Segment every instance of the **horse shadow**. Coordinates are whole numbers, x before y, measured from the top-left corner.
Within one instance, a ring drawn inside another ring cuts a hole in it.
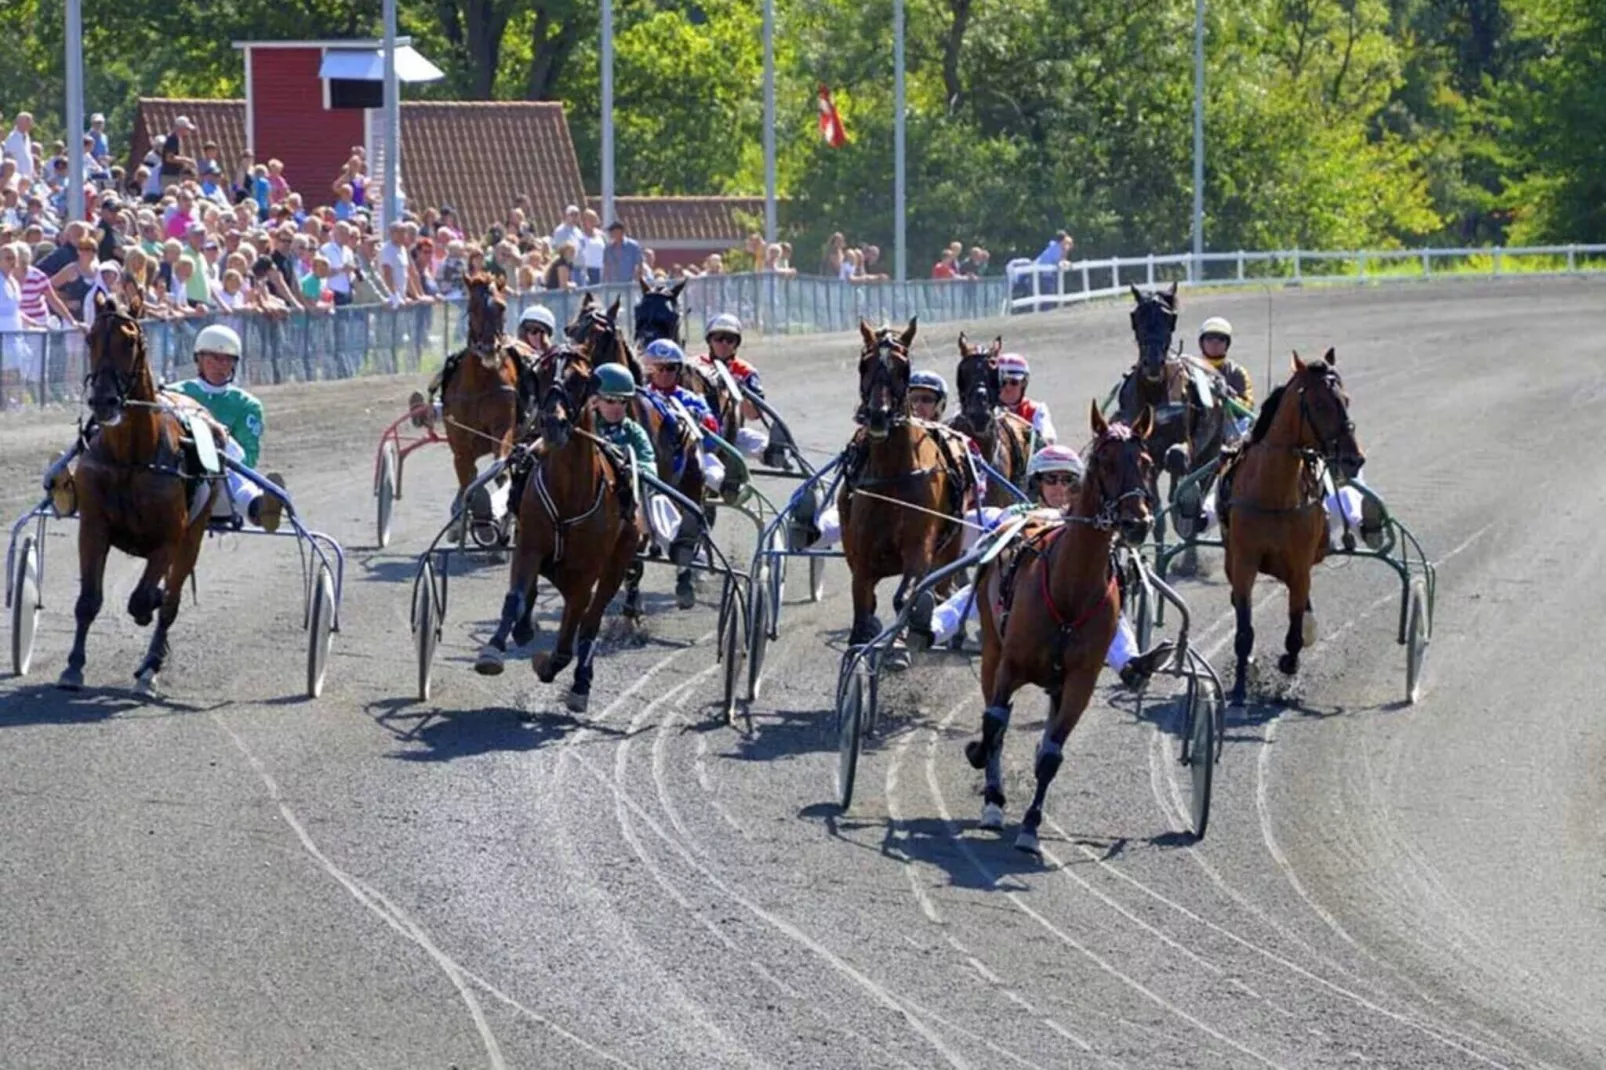
[[[141,718],[178,716],[211,712],[227,706],[227,702],[204,706],[191,704],[160,696],[143,696],[135,694],[131,688],[93,687],[75,691],[62,690],[55,683],[41,683],[16,688],[0,708],[0,728],[101,723],[124,714],[139,714]]]
[[[492,753],[538,751],[586,727],[603,735],[620,736],[625,730],[590,723],[566,711],[534,710],[499,705],[468,710],[449,710],[436,706],[412,711],[405,708],[416,704],[411,699],[395,698],[369,704],[365,711],[401,745],[387,757],[404,762],[440,763]]]
[[[402,556],[389,551],[381,552],[376,549],[372,555],[357,558],[363,579],[380,583],[412,583],[418,572],[419,560],[418,556]],[[460,552],[454,552],[449,566],[452,578],[474,575],[499,568],[506,568],[507,555],[488,552]]]

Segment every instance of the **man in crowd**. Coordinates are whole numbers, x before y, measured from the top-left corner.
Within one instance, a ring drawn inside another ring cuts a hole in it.
[[[3,155],[15,162],[17,177],[32,179],[37,175],[34,157],[34,146],[30,134],[33,124],[33,118],[29,112],[22,112],[17,115],[13,128],[3,142]]]
[[[624,224],[616,219],[608,227],[609,242],[604,251],[602,282],[607,283],[632,283],[640,276],[644,262],[641,245],[636,241],[626,236]]]

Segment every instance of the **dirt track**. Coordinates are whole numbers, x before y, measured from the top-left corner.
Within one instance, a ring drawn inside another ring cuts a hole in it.
[[[1189,842],[1171,706],[1153,699],[1140,719],[1115,686],[1101,687],[1050,796],[1043,864],[974,829],[979,785],[959,752],[981,715],[971,662],[945,656],[889,684],[889,731],[865,754],[854,811],[835,814],[830,690],[848,618],[844,569],[832,566],[825,602],[810,606],[794,582],[749,735],[715,721],[712,586],[694,611],[675,612],[663,572],[648,573],[652,621],[645,641],[614,636],[601,655],[591,712],[576,720],[520,661],[495,680],[475,676],[468,661],[499,603],[506,567],[486,565],[455,581],[433,702],[415,703],[408,616],[413,557],[444,518],[451,473],[443,450],[410,460],[391,549],[375,552],[370,475],[374,442],[417,382],[400,378],[268,390],[266,466],[284,471],[304,515],[348,548],[345,614],[322,700],[300,700],[304,656],[297,557],[286,542],[211,541],[202,554],[199,602],[184,605],[161,704],[137,704],[126,690],[147,637],[122,613],[136,565],[114,559],[82,696],[51,688],[69,647],[76,586],[69,526],[52,540],[39,651],[29,678],[0,680],[0,903],[1,1066],[577,1067],[582,1066],[1597,1066],[1606,1061],[1605,723],[1599,714],[1606,474],[1579,445],[1599,423],[1603,367],[1587,350],[1606,292],[1591,283],[1510,281],[1185,298],[1186,325],[1221,311],[1264,392],[1269,349],[1280,381],[1290,346],[1310,355],[1336,344],[1368,462],[1366,474],[1440,562],[1438,617],[1423,702],[1407,709],[1390,573],[1363,563],[1323,566],[1315,590],[1321,636],[1290,704],[1258,704],[1230,725],[1208,839]],[[1124,306],[968,325],[1029,354],[1065,438],[1081,441],[1089,398],[1104,395],[1132,352]],[[771,397],[818,456],[833,453],[849,429],[855,342],[839,335],[754,345]],[[40,465],[71,437],[70,413],[0,418],[0,506],[12,517],[33,501]],[[1227,669],[1231,618],[1218,574],[1184,584],[1205,650]],[[1023,693],[1006,760],[1014,821],[1027,791],[1041,699]],[[923,329],[916,362],[951,371],[956,324]],[[1262,586],[1262,656],[1282,635],[1280,594]]]

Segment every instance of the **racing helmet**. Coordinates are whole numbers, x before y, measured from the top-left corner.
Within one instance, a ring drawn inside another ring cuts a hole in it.
[[[706,326],[704,338],[706,342],[715,334],[727,334],[734,335],[739,346],[743,336],[742,324],[738,317],[729,313],[722,313],[710,320]]]
[[[626,399],[633,397],[636,387],[634,379],[627,367],[614,363],[607,363],[596,369],[597,393],[601,398]]]
[[[1027,469],[1028,492],[1036,499],[1038,479],[1046,472],[1067,472],[1072,478],[1073,487],[1081,481],[1085,470],[1084,463],[1073,448],[1057,444],[1043,447],[1031,457]]]
[[[1016,353],[1003,353],[997,359],[996,365],[1001,382],[1020,381],[1024,385],[1029,384],[1030,376],[1030,365],[1025,357]]]
[[[912,373],[908,383],[908,390],[923,390],[928,391],[936,395],[937,403],[937,412],[939,417],[945,408],[948,392],[946,382],[939,373],[929,370],[920,370]]]
[[[643,353],[643,359],[645,363],[655,365],[684,365],[685,358],[684,353],[680,346],[670,339],[657,339],[647,345]]]
[[[556,337],[556,320],[554,314],[546,306],[539,304],[528,306],[521,314],[519,321],[520,332],[531,327],[539,327],[545,330],[549,337]]]
[[[1212,335],[1220,336],[1225,340],[1229,350],[1232,342],[1232,327],[1229,321],[1223,317],[1214,316],[1206,319],[1200,327],[1199,340],[1201,347],[1205,338]]]
[[[203,353],[210,353],[228,356],[238,359],[242,356],[242,344],[239,334],[233,329],[223,324],[211,324],[201,330],[195,338],[193,349],[194,356],[198,358]]]

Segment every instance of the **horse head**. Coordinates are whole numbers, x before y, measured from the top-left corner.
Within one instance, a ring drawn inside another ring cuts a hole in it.
[[[138,319],[143,310],[139,300],[127,301],[98,290],[94,296],[95,319],[87,338],[90,366],[86,378],[87,402],[97,423],[107,427],[114,426],[121,420],[125,404],[131,400],[155,401],[155,385],[148,363],[144,335]]]
[[[506,314],[506,303],[500,287],[490,274],[480,273],[466,277],[465,284],[467,288],[468,348],[487,370],[495,370],[500,366],[502,358],[501,346]]]
[[[956,374],[956,390],[962,415],[973,432],[979,432],[987,427],[998,405],[1001,384],[997,366],[997,359],[1001,351],[1001,337],[996,337],[990,345],[971,345],[962,331],[958,341],[960,356]]]
[[[596,385],[591,363],[583,351],[573,345],[561,344],[550,350],[551,379],[543,393],[540,411],[542,438],[549,450],[561,450],[569,441],[573,428],[581,422],[590,398],[595,393]]]
[[[1144,293],[1134,285],[1129,286],[1137,304],[1131,311],[1130,317],[1139,352],[1139,369],[1144,380],[1152,384],[1160,382],[1163,377],[1165,362],[1170,348],[1178,314],[1177,288],[1174,282],[1168,290]]]
[[[683,278],[672,286],[640,280],[642,295],[634,309],[635,339],[637,344],[643,346],[657,339],[666,338],[681,345],[681,314],[677,301],[686,284]]]
[[[1134,546],[1141,544],[1147,536],[1152,518],[1149,502],[1150,475],[1153,465],[1144,443],[1153,429],[1153,408],[1148,405],[1131,425],[1106,422],[1095,401],[1091,410],[1091,426],[1096,439],[1084,454],[1086,471],[1083,479],[1080,514],[1093,517],[1096,523],[1117,528],[1125,542]]]
[[[856,419],[864,425],[871,439],[885,439],[893,426],[907,419],[907,396],[910,374],[909,347],[916,333],[916,319],[912,318],[900,336],[887,326],[874,330],[861,318],[860,329],[864,345],[859,362],[860,404]]]
[[[1336,351],[1330,347],[1321,361],[1306,363],[1295,352],[1292,357],[1292,375],[1288,385],[1298,398],[1300,426],[1298,446],[1317,450],[1328,464],[1348,479],[1356,478],[1365,462],[1365,456],[1356,436],[1354,423],[1349,414],[1349,400],[1336,366]]]
[[[572,345],[582,349],[590,363],[594,366],[606,363],[619,363],[629,368],[638,385],[643,382],[641,370],[628,346],[620,334],[617,322],[621,302],[616,298],[605,310],[588,292],[583,299],[575,320],[565,328],[565,333]]]

